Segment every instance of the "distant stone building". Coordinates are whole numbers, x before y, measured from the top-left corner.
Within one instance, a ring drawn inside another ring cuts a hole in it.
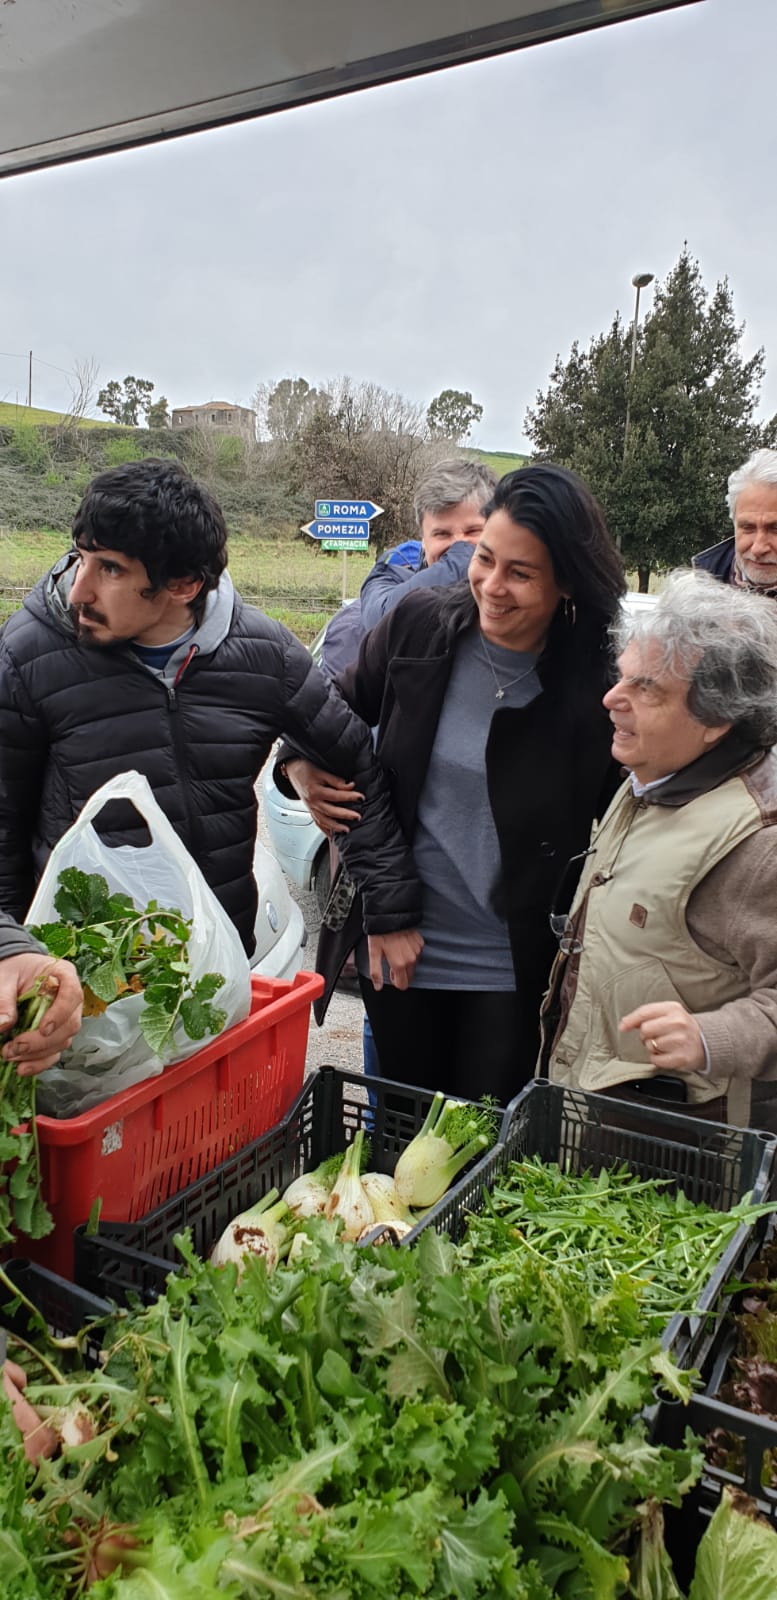
[[[241,436],[252,441],[256,439],[256,413],[251,409],[227,402],[209,402],[202,405],[177,408],[172,411],[172,429],[197,428],[201,430]]]

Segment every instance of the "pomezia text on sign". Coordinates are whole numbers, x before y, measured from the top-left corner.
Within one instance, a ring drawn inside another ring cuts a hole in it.
[[[368,540],[370,528],[368,521],[325,520],[315,519],[305,526],[303,531],[307,532],[313,538],[322,539],[338,538],[347,541],[357,540],[362,541]]]

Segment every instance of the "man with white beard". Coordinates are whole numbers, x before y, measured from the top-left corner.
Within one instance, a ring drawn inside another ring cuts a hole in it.
[[[760,449],[743,465],[731,474],[728,481],[727,501],[734,528],[734,535],[694,556],[693,565],[709,572],[721,581],[777,599],[777,450]]]

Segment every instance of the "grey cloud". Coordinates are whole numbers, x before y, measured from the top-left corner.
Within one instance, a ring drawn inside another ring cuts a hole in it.
[[[668,272],[687,238],[709,285],[728,274],[738,314],[748,320],[747,349],[767,345],[763,412],[777,411],[777,376],[767,362],[777,336],[773,273],[775,223],[771,201],[777,149],[772,85],[777,13],[771,0],[706,0],[703,5],[164,145],[4,181],[0,186],[0,301],[6,313],[3,348],[34,352],[64,368],[77,356],[96,355],[103,380],[131,371],[151,377],[175,405],[216,397],[247,399],[260,380],[298,371],[313,380],[346,371],[425,401],[446,384],[470,389],[486,408],[477,442],[496,449],[520,448],[524,410],[546,379],[556,353],[608,325],[616,307],[631,317],[633,271]],[[63,379],[41,367],[35,373],[36,403],[59,406],[67,399]],[[26,386],[23,364],[0,357],[0,397]]]

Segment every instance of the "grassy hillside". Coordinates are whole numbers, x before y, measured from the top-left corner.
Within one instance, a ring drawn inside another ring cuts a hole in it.
[[[61,426],[57,414],[6,405],[0,405],[0,529],[33,530],[44,528],[68,530],[77,505],[92,477],[101,470],[150,455],[179,457],[194,475],[207,484],[223,507],[230,533],[251,534],[262,539],[295,536],[301,523],[308,522],[312,509],[311,496],[288,480],[298,476],[261,446],[247,447],[238,439],[188,431],[174,435],[168,430],[132,429],[94,422],[83,427]],[[488,463],[500,476],[524,463],[524,457],[506,452],[469,451],[465,453]],[[46,422],[31,422],[33,417],[52,419]]]
[[[242,442],[238,438],[206,436],[190,432],[173,435],[169,429],[130,429],[111,424],[82,428],[0,421],[0,530],[69,529],[75,509],[91,479],[102,470],[150,456],[178,458],[210,488],[222,506],[231,533],[240,532],[267,538],[296,533],[300,524],[309,519],[312,508],[309,498],[292,491],[255,448],[248,461]]]
[[[63,414],[33,407],[32,408],[5,401],[0,401],[0,426],[57,426],[68,419]],[[114,427],[113,423],[91,418],[83,418],[78,425],[87,428]]]
[[[499,451],[495,452],[488,452],[481,450],[471,452],[481,461],[489,466],[501,477],[507,473],[529,464],[530,457],[526,456]]]

